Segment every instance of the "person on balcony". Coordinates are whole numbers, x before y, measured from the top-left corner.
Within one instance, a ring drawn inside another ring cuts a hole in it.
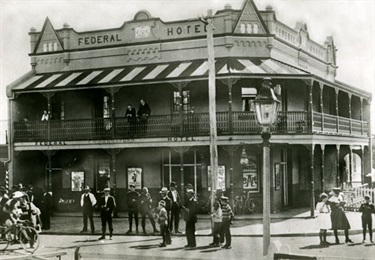
[[[329,199],[329,204],[331,208],[331,217],[332,229],[334,230],[335,240],[336,244],[339,244],[338,231],[339,230],[344,230],[345,234],[345,242],[348,243],[353,243],[353,241],[349,239],[349,233],[350,225],[344,211],[344,205],[346,204],[341,194],[342,192],[341,188],[333,188],[333,190],[328,194],[332,196]]]
[[[136,115],[136,111],[134,107],[132,107],[132,104],[128,104],[128,106],[126,110],[125,117],[126,117],[129,124],[128,134],[131,136],[133,136],[135,133]]]
[[[48,121],[50,116],[49,115],[49,114],[46,109],[45,111],[44,109],[43,114],[41,120],[42,121]]]
[[[140,133],[145,134],[147,130],[147,120],[151,113],[151,109],[149,105],[143,100],[145,99],[141,99],[140,101],[140,105],[137,114],[139,121],[139,127]]]

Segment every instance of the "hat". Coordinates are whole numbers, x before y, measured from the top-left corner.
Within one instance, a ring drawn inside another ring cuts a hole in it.
[[[189,193],[194,194],[195,193],[193,189],[187,189],[186,193]]]
[[[162,201],[159,201],[159,205],[161,205],[165,207],[166,206],[166,202],[164,200],[160,200]]]
[[[89,186],[85,186],[84,190],[87,191],[88,190],[89,192],[90,188]]]
[[[342,189],[338,187],[334,187],[336,188],[333,188],[333,192],[337,194],[343,191],[342,190]]]
[[[366,199],[370,199],[370,196],[366,195],[363,197]]]
[[[170,184],[170,186],[175,187],[176,187],[176,182],[172,181]]]
[[[224,196],[223,197],[222,195],[221,200],[228,201],[228,197]]]
[[[322,193],[321,195],[320,193],[320,198],[323,199],[324,198],[328,198],[328,195],[326,193]]]
[[[163,187],[159,193],[167,193],[168,191],[169,190],[165,187]]]
[[[106,187],[108,188],[104,188],[103,192],[110,191],[110,188]]]
[[[132,183],[128,185],[131,187],[134,187],[135,189],[135,185],[136,184]]]
[[[12,198],[16,199],[17,198],[22,198],[25,194],[23,192],[17,191],[15,193],[14,191]]]

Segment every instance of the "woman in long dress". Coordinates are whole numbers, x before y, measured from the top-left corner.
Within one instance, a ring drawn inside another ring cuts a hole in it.
[[[329,244],[326,240],[327,233],[327,229],[331,229],[331,220],[330,215],[331,211],[329,206],[328,203],[328,196],[326,193],[322,193],[320,196],[321,201],[317,203],[316,208],[317,219],[320,230],[319,234],[320,242],[321,245]]]
[[[332,195],[329,199],[329,204],[332,210],[331,215],[332,228],[334,231],[335,238],[336,240],[336,244],[339,244],[338,231],[339,230],[344,230],[345,234],[345,242],[348,243],[353,243],[353,241],[349,239],[349,233],[350,225],[348,220],[345,214],[344,209],[345,202],[343,201],[343,197],[340,193],[342,192],[340,188],[334,188],[330,193],[330,195]]]

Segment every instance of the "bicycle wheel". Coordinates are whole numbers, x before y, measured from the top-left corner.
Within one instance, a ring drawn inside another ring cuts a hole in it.
[[[6,232],[5,234],[3,233],[1,233],[0,238],[0,251],[3,251],[7,249],[10,244],[12,240],[12,236],[11,236],[10,232]]]
[[[21,244],[25,251],[33,253],[39,246],[39,236],[37,231],[32,227],[22,227],[19,232],[19,240]]]
[[[254,214],[258,212],[259,210],[259,203],[258,201],[254,199],[249,199],[251,200],[246,201],[246,209],[249,213]]]

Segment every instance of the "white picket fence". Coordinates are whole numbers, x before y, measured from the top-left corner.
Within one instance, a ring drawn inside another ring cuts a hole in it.
[[[345,210],[350,211],[358,211],[359,207],[363,203],[365,199],[363,198],[367,195],[370,196],[370,201],[374,203],[375,199],[375,188],[369,188],[367,183],[363,185],[359,186],[352,189],[353,190],[344,191],[346,199],[346,201]]]

